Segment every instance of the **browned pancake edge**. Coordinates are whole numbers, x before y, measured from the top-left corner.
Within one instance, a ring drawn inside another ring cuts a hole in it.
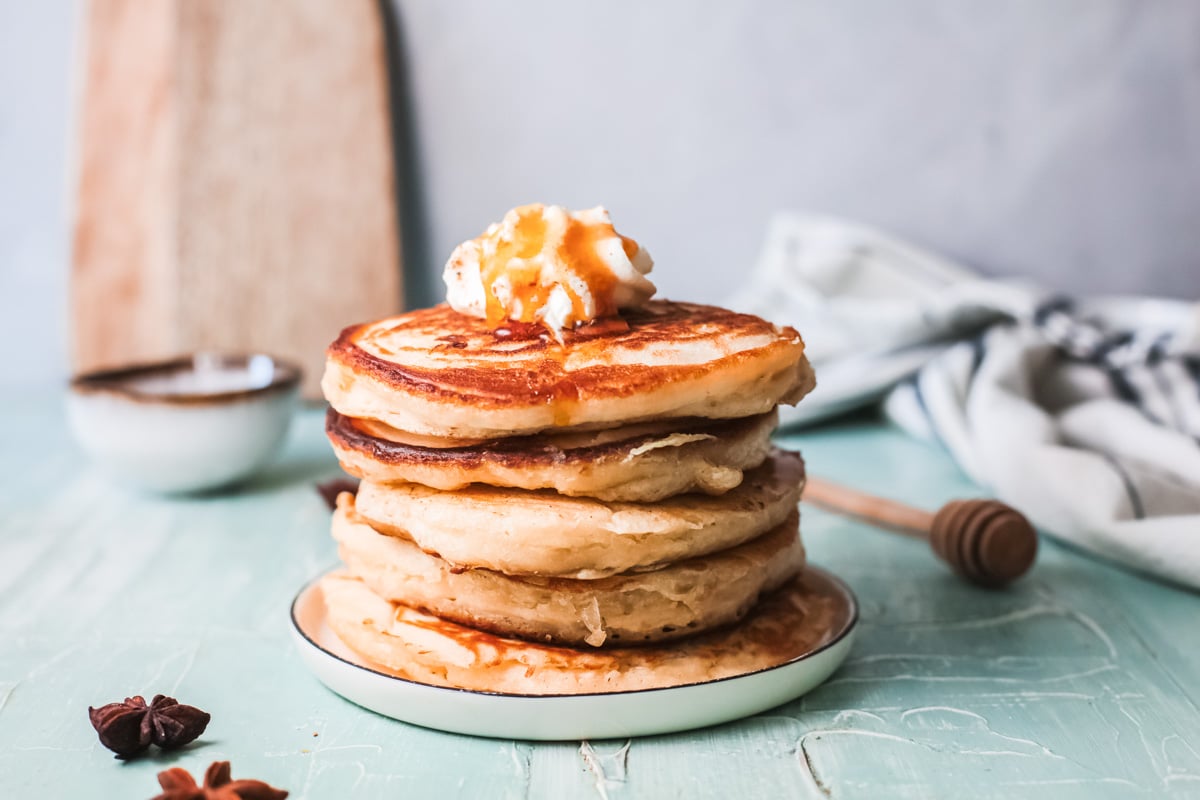
[[[518,335],[497,335],[484,320],[460,314],[444,304],[407,313],[392,320],[391,332],[439,330],[438,346],[461,354],[464,367],[422,368],[380,358],[357,346],[358,339],[377,322],[348,326],[328,348],[327,357],[357,374],[402,392],[421,396],[426,400],[471,403],[482,409],[631,397],[669,383],[687,382],[752,361],[767,360],[790,350],[802,359],[803,342],[792,327],[778,327],[758,317],[713,306],[658,300],[622,313],[629,330],[600,326],[595,334],[586,327],[577,332],[567,331],[561,344],[539,328],[523,325]],[[767,335],[770,343],[698,364],[602,364],[571,370],[564,368],[564,350],[595,349],[601,356],[605,349],[619,347],[626,351],[644,350],[659,345],[685,346],[691,341],[710,341],[722,335]],[[502,344],[510,366],[472,367],[472,352],[488,352]]]

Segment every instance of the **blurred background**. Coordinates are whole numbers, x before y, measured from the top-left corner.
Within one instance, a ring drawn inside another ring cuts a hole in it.
[[[392,95],[397,102],[395,153],[406,305],[425,305],[441,299],[440,268],[452,248],[519,203],[608,206],[619,230],[643,242],[656,258],[655,278],[664,296],[714,302],[728,297],[756,261],[770,215],[785,208],[837,214],[876,225],[992,275],[1017,275],[1075,293],[1142,293],[1195,299],[1200,293],[1200,4],[1190,0],[1027,0],[992,4],[943,0],[783,0],[572,3],[398,0],[383,17],[393,42]],[[0,3],[0,353],[6,386],[50,385],[69,373],[68,292],[75,187],[73,145],[82,3],[71,0]],[[327,14],[342,14],[340,3],[329,0]]]

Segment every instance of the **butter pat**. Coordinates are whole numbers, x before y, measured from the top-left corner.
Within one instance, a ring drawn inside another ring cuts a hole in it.
[[[486,319],[494,327],[508,320],[540,324],[556,332],[617,314],[618,310],[640,306],[657,291],[647,276],[654,264],[646,250],[633,240],[616,233],[607,210],[601,207],[573,212],[559,206],[535,204],[514,208],[477,238],[461,243],[453,252],[443,272],[449,306],[461,313]]]

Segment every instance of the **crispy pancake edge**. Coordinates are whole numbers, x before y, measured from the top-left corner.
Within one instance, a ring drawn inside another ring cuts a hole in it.
[[[657,300],[626,313],[630,331],[594,335],[566,333],[565,346],[596,344],[606,339],[614,345],[635,350],[673,341],[673,336],[654,334],[663,321],[661,312],[670,312],[669,324],[681,332],[702,324],[730,332],[772,336],[769,344],[729,354],[700,364],[603,365],[563,372],[556,342],[542,337],[523,339],[524,359],[540,354],[544,369],[532,374],[524,369],[500,370],[468,367],[434,369],[408,366],[373,355],[356,344],[363,333],[379,324],[382,320],[347,326],[327,349],[327,357],[361,378],[369,379],[393,391],[419,396],[426,402],[459,402],[485,408],[506,408],[563,401],[576,402],[632,396],[665,384],[691,381],[752,361],[770,362],[785,351],[796,349],[796,362],[804,359],[804,343],[795,328],[776,326],[758,317],[713,306]],[[427,316],[432,324],[440,318],[453,320],[457,328],[446,327],[446,348],[456,348],[455,337],[495,335],[482,320],[457,314],[443,304],[391,318],[416,322]],[[549,382],[535,383],[546,371],[554,373]]]
[[[555,446],[537,442],[543,437],[539,434],[501,439],[464,447],[436,448],[423,447],[380,439],[356,428],[353,419],[341,414],[331,407],[327,410],[325,428],[328,438],[341,448],[358,452],[383,464],[402,464],[409,463],[467,468],[492,463],[511,468],[535,465],[587,465],[607,458],[622,457],[632,448],[663,438],[662,434],[650,433],[610,442],[565,450]],[[706,434],[720,438],[739,437],[750,433],[761,425],[774,425],[773,412],[729,420],[690,418],[679,420],[676,433],[689,434]]]

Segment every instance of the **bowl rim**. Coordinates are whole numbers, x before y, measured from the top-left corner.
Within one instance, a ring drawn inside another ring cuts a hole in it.
[[[302,369],[293,362],[262,352],[234,353],[218,351],[198,351],[168,359],[135,363],[79,373],[70,378],[69,389],[73,394],[88,395],[105,394],[140,403],[182,406],[217,405],[246,400],[297,389],[302,379]],[[138,389],[131,382],[135,379],[197,370],[200,363],[226,368],[248,367],[253,358],[269,358],[274,368],[271,380],[262,386],[214,392],[186,392],[172,393],[150,392]]]

